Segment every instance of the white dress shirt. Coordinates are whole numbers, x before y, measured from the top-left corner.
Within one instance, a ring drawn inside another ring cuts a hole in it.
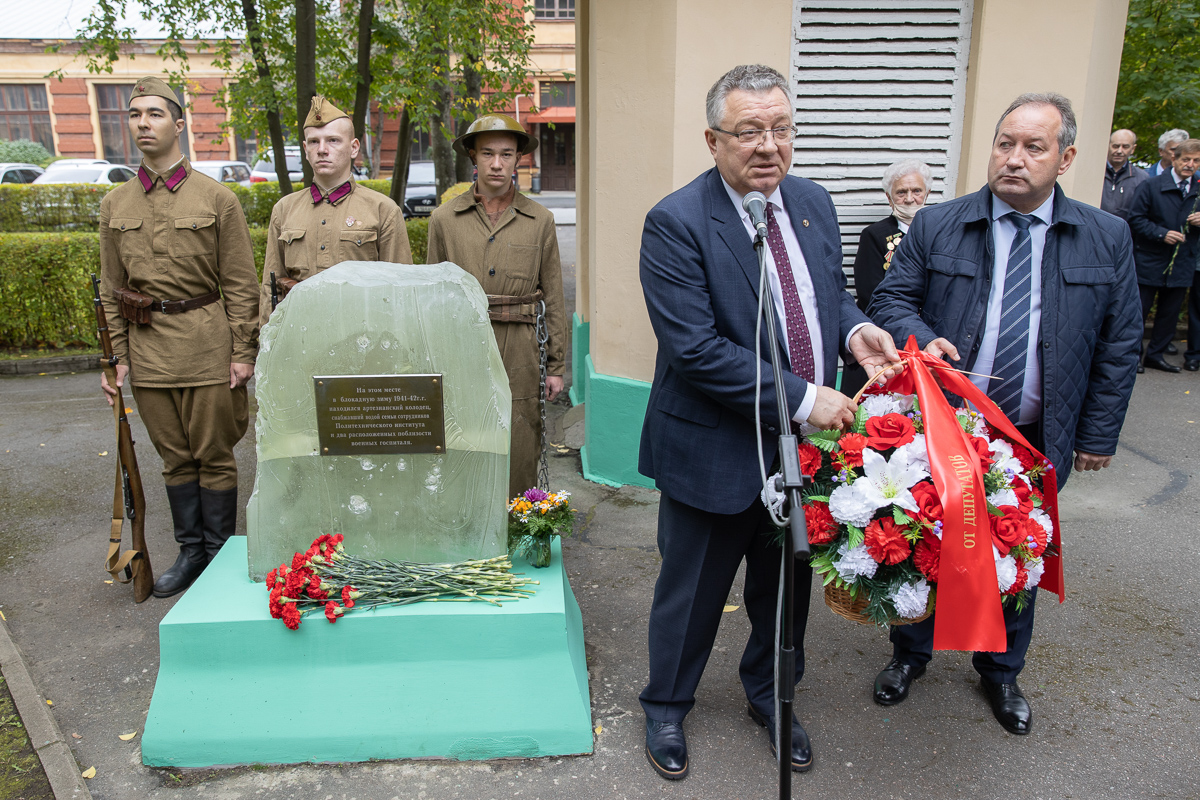
[[[1021,425],[1033,424],[1040,418],[1042,406],[1042,389],[1039,341],[1041,309],[1041,268],[1047,232],[1052,219],[1053,193],[1044,203],[1031,213],[1035,220],[1029,227],[1032,255],[1030,262],[1032,273],[1027,357],[1019,418],[1011,422]],[[1001,316],[1008,259],[1018,228],[1005,216],[1015,210],[993,194],[992,199],[992,233],[995,258],[990,292],[979,354],[971,371],[979,374],[969,377],[986,394],[991,378],[982,376],[990,375],[994,364]]]
[[[766,199],[779,225],[795,285],[808,327],[813,354],[814,380],[808,386],[793,420],[799,423],[806,422],[815,405],[818,387],[824,384],[823,339],[813,283],[788,212],[783,203],[779,187]],[[781,343],[792,361],[787,331],[781,285],[773,254],[767,246],[766,259],[768,283],[782,335]],[[749,215],[742,207],[743,195],[739,195],[722,177],[722,182],[729,197],[741,219],[748,236],[753,240],[755,231]],[[852,329],[847,339],[847,349],[849,340],[862,324]]]

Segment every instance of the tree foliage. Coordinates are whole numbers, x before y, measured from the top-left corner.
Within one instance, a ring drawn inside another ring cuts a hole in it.
[[[1137,160],[1152,162],[1157,159],[1157,138],[1166,130],[1176,128],[1188,130],[1193,136],[1200,136],[1200,72],[1196,69],[1200,60],[1200,0],[1130,0],[1114,117],[1114,129],[1129,128],[1138,136]]]

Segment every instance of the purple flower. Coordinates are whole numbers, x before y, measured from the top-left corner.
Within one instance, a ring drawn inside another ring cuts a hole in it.
[[[545,492],[537,488],[532,488],[523,493],[523,497],[530,502],[535,503],[542,502],[548,498],[548,494]]]

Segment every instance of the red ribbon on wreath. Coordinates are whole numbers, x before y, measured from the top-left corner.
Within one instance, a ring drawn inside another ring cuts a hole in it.
[[[1045,556],[1045,571],[1039,585],[1065,599],[1061,554],[1063,546],[1058,517],[1056,473],[1044,455],[1032,447],[1000,410],[968,377],[942,360],[920,350],[913,336],[899,353],[907,369],[889,381],[890,391],[916,394],[920,403],[933,481],[944,510],[938,590],[933,645],[935,650],[1003,652],[1007,649],[1005,625],[991,545],[991,534],[980,462],[941,387],[969,402],[983,415],[988,425],[1027,449],[1048,466],[1043,485],[1043,510],[1050,516],[1057,538],[1058,552]]]

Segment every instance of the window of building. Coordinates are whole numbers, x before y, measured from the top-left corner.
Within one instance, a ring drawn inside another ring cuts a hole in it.
[[[17,85],[0,85],[0,139],[9,141],[28,140],[40,143],[51,153],[55,153],[46,88],[42,85]]]
[[[256,162],[257,156],[258,140],[256,136],[248,138],[244,138],[235,134],[235,160],[241,161],[247,164],[252,164]]]
[[[429,133],[425,131],[414,130],[410,161],[427,161],[432,159],[432,141]]]
[[[138,165],[141,160],[141,154],[129,129],[128,118],[129,100],[134,84],[117,85],[107,84],[96,84],[96,92],[104,159],[121,164]],[[178,138],[183,155],[191,157],[187,130]]]
[[[542,20],[573,20],[575,16],[575,0],[536,0],[535,7],[535,19]]]
[[[540,108],[559,107],[575,107],[575,83],[570,81],[555,81],[553,82],[541,82],[540,87]]]

